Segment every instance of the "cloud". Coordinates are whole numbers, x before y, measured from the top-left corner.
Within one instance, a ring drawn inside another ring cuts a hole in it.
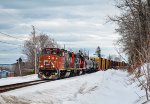
[[[1,30],[6,29],[14,28],[12,27],[14,26],[10,24],[0,23],[0,28]]]
[[[14,1],[10,3],[10,1],[8,0],[4,0],[6,1],[1,1],[1,4],[4,4],[0,6],[4,7],[3,8],[23,9],[29,8],[30,9],[37,8],[41,7],[40,8],[47,6],[52,7],[60,6],[58,7],[65,6],[72,6],[87,5],[102,4],[104,4],[105,3],[106,5],[106,2],[98,0],[75,0],[70,2],[70,0],[45,0],[43,3],[43,0],[37,0],[39,1],[35,0],[20,0],[22,1],[18,0],[14,0]]]
[[[32,22],[30,23],[33,24],[37,27],[43,30],[57,33],[60,32],[69,32],[67,33],[71,32],[73,33],[78,32],[82,32],[92,30],[98,30],[102,25],[100,23],[86,22],[88,21],[73,20],[75,21],[64,19],[55,19],[51,20],[47,21],[49,20],[42,21],[38,21]]]
[[[113,49],[113,43],[119,36],[118,34],[114,33],[114,28],[117,27],[113,24],[106,24],[107,15],[111,15],[118,14],[118,12],[114,7],[113,0],[71,0],[73,1],[67,0],[13,0],[13,2],[10,2],[10,0],[1,0],[0,3],[0,22],[1,20],[0,27],[0,31],[18,38],[20,39],[17,39],[9,38],[0,34],[0,40],[3,41],[10,43],[14,43],[18,45],[23,44],[23,41],[27,39],[32,30],[32,25],[34,25],[36,30],[36,33],[42,32],[47,34],[56,40],[56,41],[63,46],[65,43],[67,48],[85,48],[90,50],[94,50],[98,45],[104,49],[104,50],[109,49],[113,53],[115,53]],[[18,47],[19,46],[4,44],[0,44],[0,47],[9,49]],[[13,62],[14,58],[18,58],[19,54],[16,54],[12,59],[11,57],[12,61],[5,61],[6,63],[11,62],[9,63]],[[4,57],[5,52],[0,51],[1,54],[0,59],[3,55]],[[20,52],[20,56],[21,54],[21,49],[16,49],[16,51]],[[11,56],[13,52],[10,52],[9,56]],[[105,52],[106,53],[109,51]]]
[[[2,1],[1,5],[4,7],[6,7],[6,9],[2,8],[4,16],[0,19],[8,20],[4,22],[7,24],[9,24],[8,23],[12,25],[13,24],[15,28],[17,24],[18,26],[23,23],[25,24],[25,23],[29,25],[34,25],[34,22],[36,22],[40,25],[43,25],[39,23],[46,21],[45,22],[46,25],[46,22],[55,21],[54,19],[57,19],[59,23],[59,19],[64,19],[68,20],[71,24],[71,21],[75,21],[72,23],[76,23],[74,22],[79,21],[99,22],[103,21],[104,22],[105,17],[108,13],[106,12],[109,11],[105,8],[108,8],[107,4],[108,3],[97,0],[87,0],[85,3],[85,0],[75,0],[77,1],[70,2],[67,0],[60,0],[62,1],[57,0],[53,0],[49,1],[50,0],[45,0],[45,2],[41,1],[40,0],[35,2],[34,0],[30,1],[30,0],[23,1],[14,0],[14,2],[10,3],[6,1],[4,2]],[[18,5],[23,8],[24,8],[25,5],[25,9],[16,8],[10,9],[13,5]],[[35,8],[35,5],[38,4],[38,8]],[[66,3],[71,6],[67,6],[65,5]],[[30,6],[34,8],[30,8],[27,6]],[[103,6],[101,6],[101,3],[103,3]],[[18,30],[19,33],[22,30]],[[65,6],[60,6],[60,5],[64,5]],[[52,4],[52,8],[51,6]]]
[[[22,57],[22,59],[25,59],[24,55],[19,53],[18,51],[18,53],[14,53],[13,55],[9,53],[1,54],[0,52],[1,61],[0,59],[0,64],[11,64],[16,63],[16,60],[20,57]]]

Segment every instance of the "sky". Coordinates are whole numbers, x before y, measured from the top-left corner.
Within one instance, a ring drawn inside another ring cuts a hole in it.
[[[56,40],[61,46],[65,45],[67,49],[84,49],[90,52],[90,55],[93,55],[98,45],[101,47],[101,52],[105,58],[110,55],[118,55],[113,45],[120,36],[114,31],[117,26],[113,23],[107,23],[108,16],[112,16],[118,14],[119,12],[115,6],[114,0],[12,0],[14,1],[8,0],[0,0],[0,64],[10,64],[15,63],[17,58],[21,57],[25,60],[25,56],[22,53],[23,44],[25,40],[27,40],[32,31],[32,25],[36,26],[35,27],[35,31],[45,33]],[[3,33],[10,35],[8,36],[1,33]]]

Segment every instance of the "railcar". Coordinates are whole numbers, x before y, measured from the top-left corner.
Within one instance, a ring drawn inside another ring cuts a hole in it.
[[[113,68],[114,69],[122,69],[126,67],[127,65],[128,64],[123,61],[122,62],[110,60],[108,59],[98,57],[94,57],[91,59],[95,59],[95,63],[96,62],[98,66],[98,70],[100,70],[105,71],[105,70]]]

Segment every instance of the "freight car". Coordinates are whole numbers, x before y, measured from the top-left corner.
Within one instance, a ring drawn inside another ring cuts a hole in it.
[[[80,51],[76,53],[68,51],[63,49],[55,48],[44,48],[39,58],[39,70],[38,77],[42,79],[55,79],[67,77],[72,76],[80,75],[82,74],[94,72],[100,70],[106,70],[110,68],[117,68],[125,66],[125,63],[123,62],[119,62],[97,57],[98,58],[89,58],[89,56],[85,55]]]
[[[96,57],[98,58],[93,58],[95,59],[98,66],[98,70],[104,70],[102,71],[113,68],[114,69],[121,69],[126,67],[127,65],[128,64],[123,61],[122,62],[110,60],[103,58],[102,58]]]

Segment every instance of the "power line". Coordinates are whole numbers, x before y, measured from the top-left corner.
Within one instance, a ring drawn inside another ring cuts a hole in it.
[[[23,40],[23,39],[12,36],[2,32],[0,32],[2,34],[8,37],[10,37],[16,39]]]
[[[2,34],[8,37],[10,37],[16,39],[23,40],[15,37],[2,32],[0,32]],[[20,45],[14,44],[6,42],[0,40],[0,43],[5,43],[6,44],[13,45],[22,46]]]
[[[3,43],[11,45],[21,46],[21,45],[9,43],[5,42],[0,40],[0,43]]]
[[[11,36],[5,33],[0,32],[2,34],[8,37],[9,37],[13,38],[18,39],[18,38]]]
[[[0,52],[10,51],[15,50],[20,48],[18,46],[17,48],[13,48],[9,49],[5,50],[7,49],[0,50]]]

